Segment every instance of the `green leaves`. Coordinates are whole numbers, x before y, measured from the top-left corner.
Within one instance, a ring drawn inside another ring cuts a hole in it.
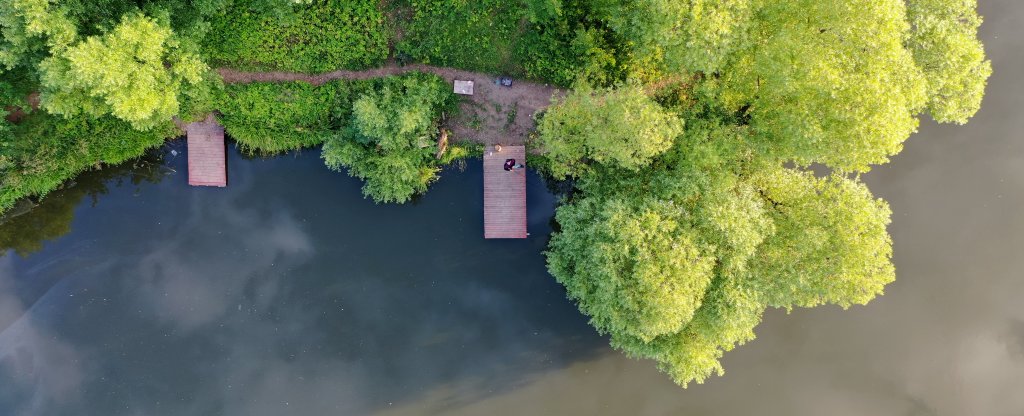
[[[691,320],[711,279],[714,259],[692,240],[693,231],[680,221],[683,213],[673,202],[650,199],[640,200],[612,196],[587,198],[578,203],[565,205],[558,210],[557,218],[562,230],[553,235],[548,252],[549,271],[566,287],[569,297],[577,301],[581,311],[591,317],[591,322],[599,332],[630,336],[648,342],[658,336],[675,333]]]
[[[723,69],[721,82],[714,86],[725,108],[749,119],[762,151],[804,165],[819,163],[843,171],[867,171],[872,164],[884,163],[902,149],[902,143],[918,126],[917,116],[925,102],[925,81],[902,42],[909,27],[904,19],[902,0],[808,1],[782,2],[766,1],[752,29],[759,39],[739,50],[731,65]]]
[[[823,304],[836,304],[845,308],[853,304],[864,304],[883,292],[882,288],[895,279],[890,238],[885,227],[890,223],[891,212],[884,201],[874,199],[865,184],[836,175],[821,179],[810,173],[786,169],[758,173],[753,179],[771,207],[769,211],[776,230],[764,243],[752,265],[750,285],[763,295],[768,305],[790,309],[794,306],[811,307]]]
[[[179,43],[168,26],[141,14],[127,16],[110,32],[100,37],[90,37],[60,54],[46,59],[40,64],[42,87],[42,105],[48,112],[70,116],[83,113],[93,116],[109,114],[126,121],[138,130],[148,130],[168,120],[179,111],[178,97],[183,84],[198,84],[207,68],[198,56],[177,50]]]
[[[147,131],[142,132],[134,130],[128,123],[109,116],[95,118],[80,116],[65,118],[40,112],[35,112],[13,129],[13,134],[9,137],[0,136],[0,184],[0,212],[7,211],[18,199],[28,196],[43,196],[57,188],[66,180],[87,169],[103,163],[115,164],[140,156],[146,149],[161,145],[165,139],[177,133],[169,119]]]
[[[550,172],[554,177],[579,176],[588,170],[590,163],[636,171],[650,163],[653,158],[667,150],[676,136],[682,133],[683,123],[674,115],[666,111],[646,96],[640,87],[631,85],[609,90],[578,90],[571,93],[563,100],[550,107],[538,126],[539,138],[536,145],[543,150],[551,161]]]
[[[982,19],[975,12],[976,5],[974,1],[966,0],[909,0],[907,10],[907,18],[911,26],[911,34],[908,45],[918,65],[924,73],[928,86],[928,111],[936,121],[963,124],[979,110],[987,79],[992,73],[991,63],[985,57],[983,46],[976,36]]]
[[[784,167],[786,158],[764,153],[756,130],[732,117],[715,115],[713,106],[691,108],[684,113],[688,121],[687,131],[673,137],[673,148],[651,157],[647,164],[633,170],[607,167],[584,169],[577,182],[580,192],[558,209],[556,217],[561,229],[552,237],[547,254],[549,270],[600,333],[610,334],[612,345],[632,356],[655,359],[661,369],[682,386],[724,372],[719,360],[725,352],[754,338],[754,329],[767,307],[790,308],[834,304],[844,307],[869,302],[894,280],[891,241],[886,230],[891,214],[884,201],[874,199],[862,182],[837,174],[819,178],[809,171]],[[577,131],[568,139],[558,139],[573,144],[587,136]]]
[[[641,61],[658,64],[676,73],[702,72],[711,73],[719,71],[735,49],[745,46],[753,10],[759,2],[748,0],[642,0],[636,1],[604,0],[596,2],[599,13],[617,33],[628,39]]]
[[[349,97],[351,85],[341,82],[331,82],[318,87],[303,82],[263,83],[237,84],[227,86],[216,104],[221,114],[220,120],[229,135],[233,138],[248,152],[270,154],[317,145],[333,134],[334,121],[330,110],[340,101],[346,101]]]
[[[68,18],[64,10],[52,6],[50,0],[8,0],[0,4],[0,32],[3,38],[0,42],[0,64],[10,70],[16,66],[28,63],[35,64],[24,60],[34,61],[32,55],[47,47],[52,53],[58,53],[66,49],[77,40],[78,34],[73,21]]]
[[[497,0],[452,1],[448,0],[411,0],[408,5],[411,9],[404,12],[410,18],[402,24],[403,39],[395,45],[397,53],[406,55],[424,63],[492,72],[508,72],[514,68],[511,61],[514,42],[519,36],[518,24],[529,12],[519,1]],[[541,9],[530,9],[542,14]],[[548,7],[539,2],[538,7]]]
[[[352,103],[351,117],[342,131],[330,137],[323,146],[322,157],[329,168],[337,170],[347,168],[349,174],[364,180],[363,194],[379,203],[405,203],[416,194],[425,192],[429,184],[435,180],[439,167],[433,156],[436,149],[437,120],[442,110],[455,102],[449,85],[437,76],[427,74],[415,73],[406,76],[386,78],[380,89],[362,95]]]
[[[279,0],[236,0],[227,13],[211,18],[211,31],[203,42],[205,51],[213,61],[244,69],[277,69],[310,73],[326,72],[344,68],[349,69],[364,68],[382,64],[388,55],[388,32],[383,12],[377,8],[377,2],[366,0],[329,0],[306,5],[310,1],[299,1]],[[273,12],[287,7],[288,16]]]
[[[818,163],[843,172],[868,171],[872,165],[885,163],[902,149],[902,144],[918,127],[918,116],[927,109],[937,121],[963,123],[977,111],[991,67],[977,38],[979,20],[972,0],[734,0],[726,1],[694,0],[682,1],[644,0],[637,2],[605,0],[596,3],[599,14],[614,31],[628,41],[634,60],[631,77],[648,80],[657,69],[692,79],[694,89],[706,99],[699,104],[716,107],[752,128],[760,152],[803,166]],[[636,62],[648,63],[636,68]]]

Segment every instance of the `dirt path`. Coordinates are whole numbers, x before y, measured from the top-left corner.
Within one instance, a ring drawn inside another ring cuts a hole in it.
[[[392,64],[380,68],[358,71],[341,70],[315,75],[287,72],[246,72],[225,68],[217,69],[226,83],[302,81],[317,85],[336,79],[369,79],[415,71],[432,73],[440,76],[450,83],[457,79],[474,81],[474,96],[464,96],[460,106],[461,114],[446,122],[457,140],[470,140],[487,144],[524,144],[535,127],[533,115],[549,105],[553,96],[561,97],[565,92],[552,86],[516,80],[511,88],[495,85],[493,76],[486,74],[449,68],[417,64],[402,66]]]

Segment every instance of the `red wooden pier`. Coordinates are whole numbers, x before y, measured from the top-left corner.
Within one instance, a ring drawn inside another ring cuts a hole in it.
[[[524,146],[502,146],[498,148],[489,146],[484,155],[484,239],[503,238],[527,238],[526,191],[526,169],[513,169],[507,172],[503,168],[506,159],[515,159],[517,164],[525,164],[526,159]]]
[[[186,126],[188,162],[188,181],[191,186],[210,186],[225,187],[227,183],[225,146],[224,137],[224,128],[217,123],[212,116],[203,121],[191,123]]]

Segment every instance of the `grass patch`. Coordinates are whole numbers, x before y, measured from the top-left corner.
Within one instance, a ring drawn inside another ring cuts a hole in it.
[[[364,82],[333,81],[320,86],[315,86],[302,82],[233,84],[226,87],[217,105],[220,114],[219,118],[227,133],[248,153],[271,154],[318,145],[324,142],[338,125],[335,121],[339,116],[337,108],[350,108],[353,95],[366,89]]]
[[[396,23],[403,28],[404,36],[395,46],[397,53],[410,56],[417,61],[433,65],[446,66],[492,73],[507,73],[519,76],[525,74],[512,57],[515,43],[520,36],[520,23],[525,16],[524,8],[520,3],[498,0],[453,1],[449,0],[409,0],[392,2],[391,8],[410,8],[412,13],[399,13],[412,16],[407,20]]]
[[[375,0],[334,0],[318,1],[308,5],[296,5],[294,11],[283,15],[258,9],[257,2],[238,0],[226,12],[211,19],[211,29],[202,43],[213,63],[248,70],[284,70],[311,73],[325,72],[337,69],[358,69],[377,66],[384,62],[388,55],[388,40],[390,36],[384,17]]]

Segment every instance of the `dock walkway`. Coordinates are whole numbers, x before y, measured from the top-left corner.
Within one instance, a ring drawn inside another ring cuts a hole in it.
[[[526,169],[513,169],[507,172],[503,168],[506,159],[515,159],[517,164],[525,164],[526,159],[524,146],[501,146],[500,151],[489,145],[484,154],[484,235],[485,239],[504,238],[527,238],[526,191]]]
[[[227,186],[226,157],[224,135],[224,128],[217,123],[212,116],[203,121],[191,123],[186,126],[188,162],[188,179],[189,185],[198,186],[212,186],[223,187]]]

